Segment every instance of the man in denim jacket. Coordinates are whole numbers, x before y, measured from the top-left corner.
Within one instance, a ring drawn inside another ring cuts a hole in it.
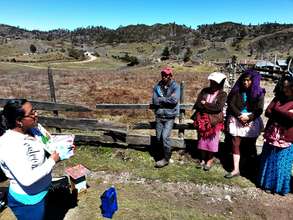
[[[161,75],[162,79],[156,84],[153,90],[153,95],[152,102],[154,106],[154,111],[156,118],[156,138],[161,148],[163,148],[164,155],[161,159],[156,162],[155,167],[160,168],[168,165],[169,161],[171,157],[171,143],[170,136],[174,123],[175,117],[179,115],[179,104],[180,92],[179,87],[176,82],[172,78],[173,73],[171,68],[167,67],[161,71]]]

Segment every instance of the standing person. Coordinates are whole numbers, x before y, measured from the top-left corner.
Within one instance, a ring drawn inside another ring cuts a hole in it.
[[[59,154],[55,152],[47,159],[45,157],[45,153],[41,142],[29,135],[30,129],[36,126],[37,120],[37,113],[33,108],[31,103],[24,99],[9,100],[3,108],[2,116],[4,116],[6,126],[8,130],[0,137],[0,164],[3,171],[10,181],[8,193],[8,205],[19,220],[40,220],[44,218],[45,206],[45,197],[52,179],[51,174],[52,169],[57,161],[59,161]]]
[[[206,171],[209,171],[213,164],[213,156],[218,150],[221,129],[222,131],[224,127],[224,119],[223,108],[225,104],[227,96],[226,92],[223,91],[226,75],[222,73],[218,72],[214,72],[209,75],[208,80],[210,80],[210,86],[206,88],[202,89],[198,96],[195,104],[193,108],[196,110],[196,114],[195,125],[198,131],[198,148],[201,153],[201,160],[197,168],[202,168]]]
[[[179,115],[179,104],[180,92],[179,87],[174,79],[172,79],[173,73],[172,69],[166,66],[161,72],[161,80],[154,86],[153,93],[152,102],[154,106],[154,111],[156,118],[156,134],[157,144],[158,142],[162,151],[163,149],[163,157],[159,158],[159,159],[155,164],[155,168],[160,168],[168,165],[169,161],[171,157],[171,142],[170,137],[174,122],[175,117]]]
[[[260,117],[263,111],[265,90],[260,87],[261,76],[256,70],[246,70],[239,78],[229,93],[227,102],[228,106],[227,110],[228,120],[228,130],[232,140],[232,148],[234,169],[232,171],[225,175],[225,178],[232,178],[240,175],[239,162],[240,164],[240,144],[243,149],[241,149],[244,158],[248,160],[245,165],[250,166],[249,172],[253,172],[257,170],[256,159],[257,154],[256,149],[256,141],[263,127],[263,123]]]
[[[285,75],[279,81],[274,91],[275,96],[265,111],[265,116],[269,118],[265,130],[264,136],[265,142],[262,150],[260,163],[259,182],[260,187],[265,190],[274,193],[285,195],[290,192],[291,173],[293,160],[293,87],[293,75]]]

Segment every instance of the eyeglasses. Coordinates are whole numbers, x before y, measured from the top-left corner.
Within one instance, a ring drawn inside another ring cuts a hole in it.
[[[168,78],[170,75],[163,73],[165,74],[161,74],[161,77],[164,78]]]
[[[25,114],[23,118],[28,117],[32,118],[36,116],[36,110],[32,109],[26,116]]]

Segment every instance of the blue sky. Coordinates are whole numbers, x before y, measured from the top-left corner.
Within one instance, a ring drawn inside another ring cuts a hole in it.
[[[28,29],[50,30],[60,28],[64,28],[72,30],[78,27],[97,26],[101,25],[106,27],[115,29],[121,25],[124,26],[131,24],[144,24],[151,25],[157,23],[164,23],[175,22],[178,24],[184,24],[196,29],[198,25],[205,24],[219,23],[226,21],[231,21],[246,24],[261,24],[265,22],[293,23],[293,0],[202,0],[102,0],[6,0],[2,0],[0,6],[0,23]]]

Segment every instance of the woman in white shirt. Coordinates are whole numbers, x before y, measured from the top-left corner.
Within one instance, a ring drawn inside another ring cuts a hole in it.
[[[27,219],[43,219],[45,210],[45,197],[52,179],[51,174],[53,168],[56,162],[59,161],[59,154],[55,152],[48,158],[45,157],[44,149],[41,142],[29,134],[30,129],[36,126],[37,122],[37,113],[33,108],[31,103],[24,99],[9,100],[4,107],[2,114],[7,130],[0,138],[0,166],[10,181],[8,196],[8,205],[18,219],[22,220]]]

